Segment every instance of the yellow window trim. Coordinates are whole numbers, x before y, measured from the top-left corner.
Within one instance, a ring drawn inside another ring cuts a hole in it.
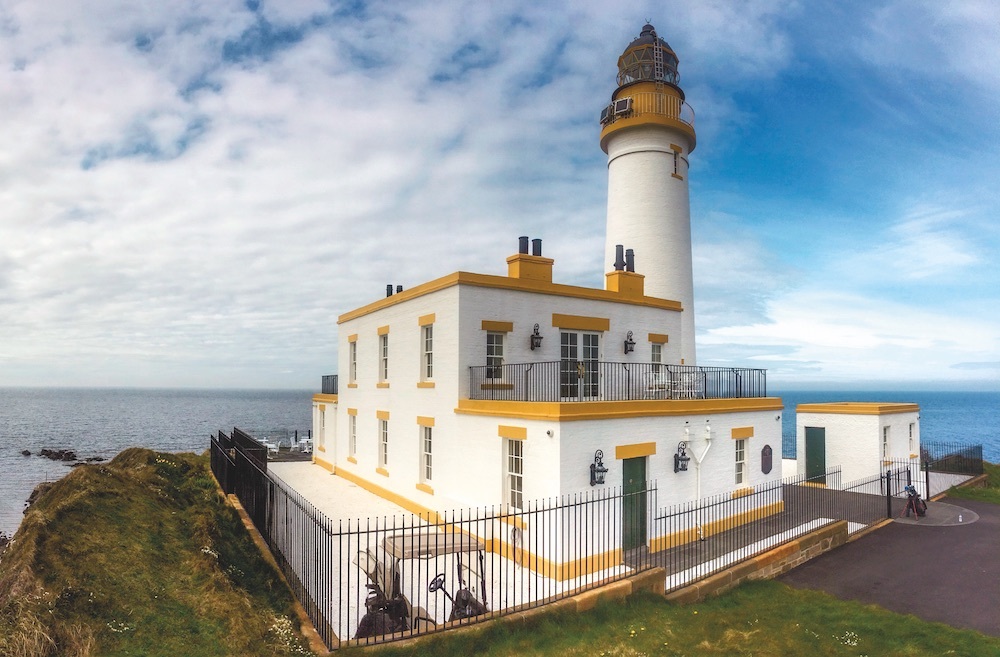
[[[423,483],[417,483],[414,487],[418,490],[431,495],[434,495],[434,489],[428,485]]]
[[[358,387],[358,385],[356,382],[352,382],[347,384],[347,387],[353,389]]]
[[[384,325],[386,326],[382,326],[377,329],[377,334],[380,336],[387,335],[389,332],[390,326],[388,325]]]
[[[581,316],[553,313],[552,318],[552,326],[562,329],[581,330],[601,332],[607,332],[610,327],[610,320],[605,318]]]
[[[388,382],[377,382],[376,387],[380,389],[385,389],[390,388],[390,383]]]
[[[348,462],[355,464],[359,463],[358,462],[356,458],[352,456],[348,456],[347,459]]]
[[[326,408],[326,405],[324,404],[317,404],[318,408],[321,412],[325,412]]]
[[[434,427],[435,425],[435,418],[431,417],[421,416],[417,416],[416,422],[419,426]]]
[[[671,173],[671,177],[681,180],[684,180],[683,176],[680,175],[676,173]]]
[[[326,450],[325,446],[323,445],[318,445],[317,448],[317,450],[321,452],[325,452]]]
[[[615,451],[615,458],[620,460],[624,459],[651,456],[656,454],[656,442],[642,443],[616,446]]]
[[[670,146],[671,150],[675,151],[675,152],[679,153],[683,152],[683,150],[681,146],[671,143]]]
[[[346,413],[350,416],[357,416],[358,412],[359,411],[355,408],[348,408]]]
[[[731,430],[731,439],[741,439],[752,438],[754,435],[754,427],[736,427]]]
[[[418,322],[419,326],[426,326],[435,323],[436,315],[434,312],[429,314],[423,315],[418,318]]]
[[[435,381],[419,381],[416,385],[417,388],[428,389],[435,388]]]
[[[648,341],[652,343],[660,344],[664,344],[668,343],[669,339],[668,334],[650,333],[648,335]]]
[[[497,332],[513,332],[513,322],[489,320],[482,320],[482,325],[481,323],[482,330]]]
[[[383,476],[388,477],[389,477],[389,471],[386,469],[381,467],[377,467],[376,469],[376,473]]]
[[[526,427],[521,427],[505,425],[498,425],[498,436],[502,438],[521,440],[525,440],[527,437],[527,431]]]
[[[390,412],[388,411],[377,410],[376,415],[377,419],[382,420],[390,420]]]
[[[348,343],[352,343],[357,342],[358,338],[358,334],[350,334],[347,339]]]

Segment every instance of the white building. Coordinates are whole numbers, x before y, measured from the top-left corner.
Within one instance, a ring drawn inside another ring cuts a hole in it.
[[[844,484],[877,474],[886,466],[907,463],[918,469],[920,465],[919,405],[910,403],[838,402],[801,404],[796,408],[796,440],[797,454],[796,473],[819,481],[829,466],[841,466],[841,480]]]
[[[687,160],[695,145],[693,119],[678,83],[676,55],[648,24],[619,58],[619,85],[602,117],[601,145],[609,156],[608,248],[605,289],[584,288],[554,282],[554,261],[541,255],[541,240],[520,239],[518,253],[508,258],[508,276],[457,272],[387,296],[339,316],[337,386],[313,397],[315,463],[416,513],[430,515],[457,508],[490,506],[519,511],[530,501],[615,487],[634,492],[655,479],[661,506],[721,494],[737,497],[781,478],[781,399],[766,396],[765,372],[753,369],[696,367]],[[650,536],[645,525],[622,537],[623,548],[664,546],[665,537]]]

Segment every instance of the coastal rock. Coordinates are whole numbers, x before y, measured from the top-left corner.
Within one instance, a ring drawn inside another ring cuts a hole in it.
[[[31,452],[29,450],[25,449],[26,450],[22,450],[21,454],[24,456],[30,456],[31,454]]]
[[[105,457],[95,456],[93,457],[89,457],[85,459],[87,463],[101,462],[105,461]]]
[[[75,452],[71,450],[52,450],[45,448],[40,451],[38,455],[57,461],[77,461],[77,456]]]

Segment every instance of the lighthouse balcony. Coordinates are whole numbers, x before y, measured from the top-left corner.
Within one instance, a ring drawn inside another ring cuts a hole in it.
[[[693,107],[677,96],[655,92],[635,92],[630,94],[626,91],[622,91],[606,109],[602,111],[601,124],[606,127],[614,124],[618,121],[643,117],[661,117],[679,121],[693,129],[695,125],[695,117]]]
[[[766,396],[766,370],[760,369],[687,366],[656,363],[610,362],[591,360],[563,360],[555,361],[470,367],[469,399],[477,400],[555,402],[761,398]]]

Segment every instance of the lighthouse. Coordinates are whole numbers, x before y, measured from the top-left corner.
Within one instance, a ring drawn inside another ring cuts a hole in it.
[[[601,113],[600,147],[608,156],[608,202],[606,232],[605,265],[624,266],[616,257],[616,244],[634,252],[635,270],[645,276],[645,295],[679,301],[683,308],[680,342],[682,364],[696,365],[694,306],[688,178],[688,158],[696,144],[693,112],[679,84],[678,57],[652,25],[646,23],[638,37],[629,44],[618,61],[617,87],[608,106]]]

